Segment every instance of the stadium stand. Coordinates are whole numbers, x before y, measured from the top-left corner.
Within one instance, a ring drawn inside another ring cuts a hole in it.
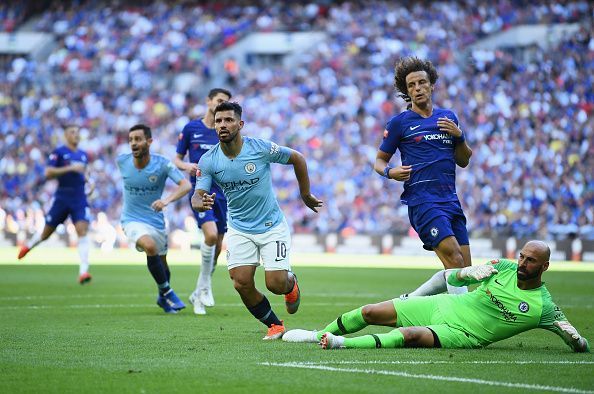
[[[114,157],[127,149],[126,129],[141,120],[156,129],[156,150],[172,158],[177,134],[189,119],[205,109],[197,100],[225,71],[211,68],[210,59],[253,32],[290,31],[324,31],[328,39],[293,58],[290,67],[279,64],[264,68],[242,65],[229,87],[244,108],[248,134],[271,139],[304,152],[309,158],[313,192],[327,203],[319,216],[310,215],[300,201],[290,174],[278,170],[275,180],[281,203],[296,233],[385,234],[407,235],[409,228],[406,210],[397,200],[402,186],[373,174],[372,164],[386,121],[407,105],[393,91],[393,64],[399,56],[414,55],[432,60],[440,71],[434,102],[456,110],[474,153],[469,168],[458,172],[458,192],[468,217],[471,236],[532,237],[560,240],[575,237],[594,241],[594,10],[591,1],[536,2],[500,1],[496,6],[470,0],[418,3],[378,1],[362,2],[324,2],[308,5],[261,2],[218,3],[156,2],[146,5],[125,1],[112,5],[102,1],[46,2],[50,9],[28,8],[19,2],[0,5],[0,24],[5,32],[18,32],[20,27],[54,35],[55,46],[44,59],[4,55],[0,75],[0,218],[5,233],[24,237],[43,226],[43,211],[51,197],[53,182],[44,184],[43,167],[49,151],[59,143],[63,122],[76,122],[83,126],[81,147],[92,155],[92,180],[97,185],[91,202],[96,228],[117,229],[121,197]],[[520,48],[472,49],[480,40],[519,25],[577,23],[578,31],[553,42]],[[172,228],[188,228],[189,206],[185,200],[167,211]],[[189,72],[199,81],[195,92],[175,90],[175,77]]]

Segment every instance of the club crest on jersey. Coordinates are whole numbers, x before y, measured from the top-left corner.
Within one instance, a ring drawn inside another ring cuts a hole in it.
[[[247,174],[253,174],[256,170],[256,166],[255,164],[250,162],[251,163],[247,163],[244,168]]]
[[[148,177],[149,182],[153,183],[157,182],[158,178],[157,175],[152,175]]]
[[[433,227],[432,229],[431,227],[430,233],[432,237],[436,238],[439,234],[439,230],[435,227]]]
[[[529,311],[529,304],[523,301],[519,303],[518,308],[520,312],[525,313]]]

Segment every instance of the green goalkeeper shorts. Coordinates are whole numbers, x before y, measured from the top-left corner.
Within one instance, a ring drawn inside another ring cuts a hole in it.
[[[397,298],[393,299],[393,302],[397,317],[397,327],[410,327],[415,326],[426,327],[432,330],[438,336],[442,348],[478,348],[482,347],[476,339],[463,330],[451,327],[446,323],[442,313],[438,306],[440,298],[447,295],[441,295],[422,297],[411,297],[404,301]]]

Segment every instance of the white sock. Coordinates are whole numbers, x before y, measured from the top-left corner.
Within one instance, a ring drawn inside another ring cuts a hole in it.
[[[34,248],[35,246],[41,242],[41,233],[37,232],[26,242],[25,241],[25,246],[30,249]]]
[[[89,260],[90,242],[89,237],[85,235],[85,236],[78,238],[78,251],[80,259],[79,274],[87,273],[89,268]]]
[[[211,275],[214,259],[215,245],[210,245],[202,244],[201,249],[202,261],[200,273],[198,278],[196,286],[196,290],[206,288],[210,288],[211,284]]]
[[[468,292],[468,287],[466,286],[459,287],[450,285],[450,284],[446,282],[448,294],[464,294]]]
[[[436,273],[428,280],[412,292],[408,296],[426,296],[444,293],[448,288],[446,285],[445,270],[441,270]]]

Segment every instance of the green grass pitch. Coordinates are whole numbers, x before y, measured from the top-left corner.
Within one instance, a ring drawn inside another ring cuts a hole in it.
[[[244,308],[229,279],[225,266],[218,266],[214,280],[215,307],[208,309],[208,315],[196,317],[189,307],[177,315],[166,315],[155,305],[156,291],[141,254],[130,251],[116,251],[107,257],[94,254],[93,284],[81,287],[77,282],[76,251],[51,249],[41,246],[21,264],[15,261],[16,248],[0,250],[0,391],[4,393],[176,393],[387,393],[426,392],[455,393],[475,391],[483,393],[542,392],[594,393],[594,354],[574,354],[556,335],[542,330],[535,330],[479,350],[399,349],[322,351],[317,345],[261,341],[266,330]],[[385,256],[297,255],[294,260],[302,291],[301,307],[297,315],[287,316],[282,297],[266,293],[279,317],[285,320],[287,328],[321,328],[341,313],[368,303],[389,299],[415,287],[439,267],[436,262]],[[543,276],[555,300],[575,326],[594,344],[594,266],[587,264],[559,264]],[[195,284],[199,253],[171,254],[173,288],[185,301]],[[398,260],[407,260],[418,269],[388,264]],[[264,291],[262,270],[257,271],[257,286]],[[388,328],[374,327],[363,332],[386,332]]]

